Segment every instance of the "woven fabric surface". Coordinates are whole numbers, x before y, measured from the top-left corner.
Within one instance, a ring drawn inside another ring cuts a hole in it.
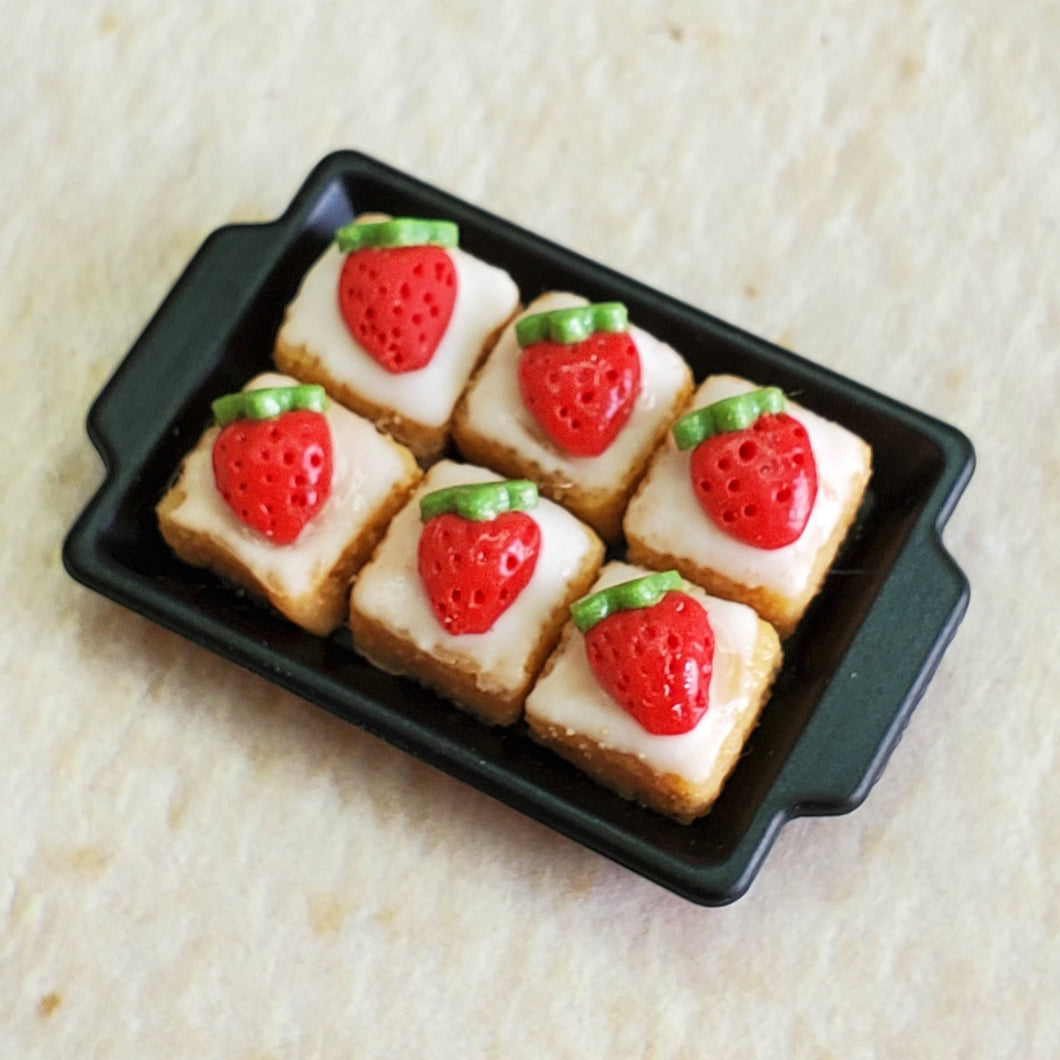
[[[468,0],[366,2],[0,3],[9,30],[0,107],[0,368],[5,497],[0,528],[0,1057],[794,1057],[1051,1057],[1060,1054],[1060,820],[1056,641],[1060,452],[1053,405],[1060,393],[1060,300],[1057,290],[1060,7],[1052,3],[918,0],[872,5],[832,2],[472,3]],[[104,474],[84,429],[86,411],[205,237],[221,225],[276,218],[317,161],[336,148],[355,148],[958,427],[975,442],[979,467],[944,536],[972,585],[971,608],[881,779],[855,814],[786,825],[748,894],[726,909],[701,909],[73,582],[60,565],[61,540]]]

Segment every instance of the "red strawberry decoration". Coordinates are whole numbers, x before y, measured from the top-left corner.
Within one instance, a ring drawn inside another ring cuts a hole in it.
[[[339,230],[336,236],[340,250],[347,253],[340,275],[338,294],[340,312],[352,336],[385,370],[396,374],[418,370],[430,362],[448,326],[457,294],[457,277],[454,262],[444,247],[457,245],[457,227],[449,222],[399,218],[375,223],[353,223]]]
[[[676,422],[672,430],[679,449],[693,448],[689,467],[694,494],[708,517],[726,533],[753,547],[772,551],[798,540],[810,517],[817,493],[816,463],[807,432],[801,424],[784,411],[784,395],[776,388],[761,388],[688,413]]]
[[[693,729],[709,707],[709,688],[712,674],[715,640],[707,613],[699,602],[682,590],[684,583],[674,570],[642,577],[601,590],[576,602],[571,609],[576,626],[583,632],[588,663],[603,689],[648,732],[655,735],[680,735]]]
[[[598,456],[610,446],[628,420],[641,389],[640,357],[628,331],[626,308],[621,303],[600,303],[529,315],[516,322],[516,337],[522,351],[518,366],[518,382],[523,403],[547,437],[566,454],[582,457]]]
[[[418,570],[436,618],[446,631],[454,635],[486,633],[512,604],[532,577],[540,550],[541,535],[538,523],[525,512],[537,504],[537,487],[529,481],[518,480],[506,482],[473,484],[449,487],[428,493],[421,500],[421,514],[424,524],[418,547]]]
[[[320,511],[330,494],[332,471],[332,442],[328,421],[322,413],[326,401],[323,389],[315,385],[252,390],[226,396],[212,403],[215,417],[222,429],[214,443],[212,459],[215,482],[221,496],[238,518],[277,545],[295,542],[310,519]]]

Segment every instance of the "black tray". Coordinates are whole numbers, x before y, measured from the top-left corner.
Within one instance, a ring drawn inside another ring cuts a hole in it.
[[[975,466],[972,445],[959,431],[355,152],[337,152],[319,163],[282,217],[270,224],[225,226],[207,239],[90,410],[86,429],[107,466],[105,480],[65,539],[65,567],[78,581],[396,745],[694,902],[715,905],[735,900],[747,889],[784,821],[795,816],[844,813],[859,805],[879,775],[966,609],[968,583],[941,544],[940,533]],[[374,670],[354,652],[346,632],[318,639],[171,555],[157,531],[153,509],[184,455],[210,420],[209,402],[267,366],[285,305],[337,227],[366,210],[455,220],[465,249],[512,272],[526,302],[546,289],[571,289],[593,300],[622,300],[634,321],[684,353],[698,379],[712,372],[734,372],[787,390],[802,404],[851,428],[874,448],[874,474],[862,510],[826,584],[786,647],[786,661],[763,717],[713,811],[687,827],[614,796],[532,742],[522,725],[506,730],[486,728],[412,683]]]

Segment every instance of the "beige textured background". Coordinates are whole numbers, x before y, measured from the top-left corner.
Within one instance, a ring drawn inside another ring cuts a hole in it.
[[[85,2],[0,0],[6,45],[0,87],[0,373],[4,475],[0,528],[0,1052],[2,1057],[271,1057],[1053,1057],[1060,1054],[1060,820],[1056,642],[1060,451],[1055,423],[1060,336],[1055,248],[1060,244],[1060,6],[1050,0],[888,0],[884,2],[515,2]],[[691,905],[74,584],[59,566],[60,540],[102,476],[83,427],[86,410],[202,239],[220,224],[277,216],[318,158],[340,146],[362,150],[962,427],[976,442],[980,466],[945,538],[974,585],[970,612],[880,783],[856,814],[789,825],[746,898],[720,911]]]

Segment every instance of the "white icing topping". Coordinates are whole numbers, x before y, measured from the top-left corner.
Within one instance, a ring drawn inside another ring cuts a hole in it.
[[[426,653],[468,665],[482,673],[482,685],[506,690],[518,687],[525,678],[526,661],[542,627],[564,597],[571,577],[582,565],[593,544],[593,537],[584,525],[559,506],[543,498],[528,513],[541,529],[541,548],[531,581],[487,633],[454,635],[444,630],[432,611],[417,568],[417,553],[421,527],[419,497],[430,491],[452,485],[502,480],[495,473],[475,466],[445,461],[435,464],[403,510],[395,517],[371,562],[362,571],[355,584],[350,607],[379,622]]]
[[[470,390],[467,400],[466,425],[471,432],[515,449],[549,473],[558,473],[585,489],[607,490],[623,483],[632,464],[642,457],[689,375],[684,360],[673,349],[632,324],[629,331],[641,361],[641,391],[627,423],[604,453],[596,457],[574,457],[564,454],[549,442],[524,406],[519,391],[517,368],[521,353],[513,323],[506,328]],[[550,292],[535,300],[521,316],[586,304],[586,299],[564,292]]]
[[[394,443],[383,437],[368,421],[331,401],[325,413],[332,436],[333,460],[332,484],[328,500],[292,544],[277,545],[239,520],[222,498],[215,484],[212,463],[212,448],[220,428],[210,427],[186,458],[181,480],[186,496],[171,516],[172,522],[220,541],[266,584],[288,596],[297,597],[311,590],[317,581],[332,568],[353,539],[358,535],[397,482],[408,480],[409,471]],[[278,373],[267,373],[254,378],[244,389],[295,385],[298,381]]]
[[[747,586],[760,587],[786,597],[797,597],[807,585],[819,550],[833,532],[846,501],[864,469],[864,447],[860,439],[842,427],[788,401],[787,412],[807,429],[816,463],[818,479],[817,497],[805,530],[797,541],[775,550],[757,549],[723,532],[705,513],[693,493],[689,468],[692,450],[678,451],[671,433],[653,462],[641,490],[628,509],[624,525],[628,537],[643,541],[658,551],[690,559]],[[731,376],[714,376],[705,381],[696,392],[691,408],[699,408],[719,400],[754,389],[754,384]]]
[[[449,325],[429,363],[417,371],[395,374],[385,369],[354,340],[341,314],[338,302],[339,279],[345,256],[333,241],[306,275],[296,296],[289,306],[279,335],[286,344],[304,347],[319,358],[328,375],[372,401],[424,426],[437,427],[446,424],[489,335],[511,316],[519,302],[518,288],[506,271],[481,261],[458,248],[447,249],[457,273],[457,294]]]
[[[603,747],[635,755],[656,772],[676,774],[695,784],[709,777],[721,747],[742,710],[747,707],[756,691],[751,663],[758,634],[758,618],[750,607],[710,596],[692,585],[686,591],[706,608],[716,640],[708,709],[690,733],[662,736],[648,733],[633,717],[626,713],[600,685],[588,664],[582,635],[575,633],[562,646],[551,671],[537,683],[526,700],[526,715],[563,728],[570,734],[582,734]],[[605,566],[592,591],[649,573],[640,568],[617,562]]]

